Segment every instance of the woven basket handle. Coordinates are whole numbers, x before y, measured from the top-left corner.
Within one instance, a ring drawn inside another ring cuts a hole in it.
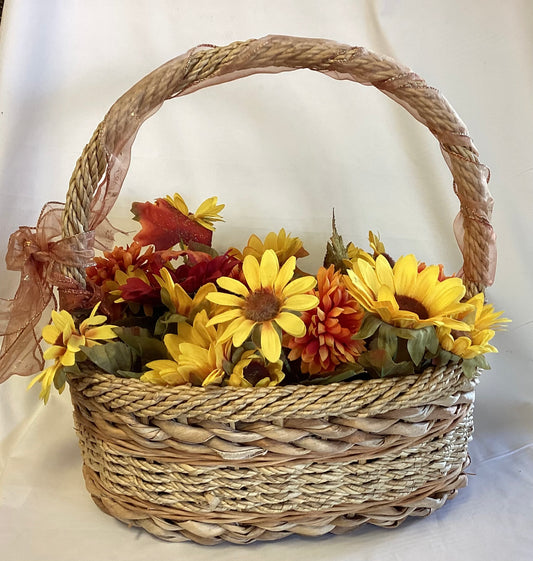
[[[146,76],[117,101],[100,124],[79,159],[70,181],[64,217],[63,236],[67,237],[92,229],[103,220],[114,200],[101,196],[112,182],[118,183],[117,195],[128,167],[131,144],[140,125],[166,100],[211,85],[258,73],[272,73],[305,68],[325,73],[337,79],[346,79],[367,85],[373,85],[400,104],[428,128],[437,139],[454,179],[454,189],[461,203],[461,211],[456,225],[459,232],[458,240],[464,259],[462,273],[469,295],[482,291],[492,282],[494,263],[494,236],[490,222],[492,199],[487,187],[488,170],[479,160],[477,151],[464,124],[443,96],[409,69],[390,59],[358,47],[352,47],[325,40],[280,36],[270,36],[261,39],[235,43],[222,47],[197,48],[182,56],[170,61]],[[68,274],[84,284],[84,270],[71,270]],[[113,168],[115,162],[123,158],[122,169]]]

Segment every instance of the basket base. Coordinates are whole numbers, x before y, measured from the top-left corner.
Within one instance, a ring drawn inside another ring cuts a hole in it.
[[[292,535],[317,536],[328,534],[341,534],[352,531],[366,524],[387,528],[396,528],[409,517],[424,517],[441,508],[447,500],[455,497],[459,488],[467,486],[467,476],[461,471],[447,476],[445,481],[435,482],[436,491],[428,496],[427,489],[417,491],[397,502],[378,502],[341,506],[328,512],[316,513],[286,512],[275,517],[250,514],[243,514],[242,520],[235,522],[235,517],[225,520],[223,515],[207,522],[194,518],[194,514],[155,504],[150,506],[127,497],[121,498],[108,493],[100,483],[98,474],[84,464],[83,473],[87,488],[97,506],[105,513],[132,527],[140,527],[157,538],[173,542],[191,541],[203,545],[214,545],[225,542],[236,544],[247,544],[257,541],[275,541]],[[469,458],[463,468],[469,464]]]

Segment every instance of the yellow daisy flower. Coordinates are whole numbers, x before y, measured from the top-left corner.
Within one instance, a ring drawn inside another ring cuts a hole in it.
[[[281,360],[274,362],[267,362],[256,350],[250,350],[244,352],[240,360],[236,363],[228,380],[227,385],[241,387],[259,387],[276,386],[282,381],[285,375],[282,371],[283,363]]]
[[[100,344],[99,340],[109,340],[117,337],[113,329],[117,326],[111,325],[103,325],[107,320],[106,315],[95,315],[100,303],[94,306],[88,318],[82,321],[77,331],[73,318],[69,312],[62,310],[60,312],[52,311],[52,323],[44,327],[42,331],[43,339],[51,345],[43,354],[45,360],[54,359],[58,360],[62,366],[72,366],[75,362],[75,354],[79,351],[81,346],[91,347]]]
[[[220,383],[224,376],[223,361],[227,360],[231,347],[230,342],[222,343],[219,339],[221,328],[216,328],[208,324],[209,319],[206,310],[201,310],[194,318],[193,325],[184,322],[178,323],[178,334],[167,334],[164,338],[164,343],[173,360],[157,360],[149,362],[147,366],[150,370],[141,377],[142,381],[171,386],[190,383],[199,386]]]
[[[303,248],[303,242],[297,237],[292,237],[286,234],[285,230],[282,228],[279,233],[271,232],[266,236],[263,242],[255,233],[250,237],[247,244],[242,253],[233,247],[231,250],[232,254],[242,260],[246,256],[251,255],[255,257],[259,260],[267,249],[271,249],[276,253],[280,265],[282,265],[292,256],[298,258],[302,258],[310,254]]]
[[[209,302],[205,298],[211,292],[216,292],[216,287],[213,283],[209,283],[202,285],[192,299],[179,283],[174,282],[168,270],[163,267],[160,271],[160,277],[155,277],[162,290],[165,290],[169,298],[169,302],[173,307],[175,312],[188,318],[192,319],[199,310],[209,306]],[[163,302],[166,303],[164,297],[162,297]]]
[[[222,336],[223,341],[232,339],[234,345],[238,347],[249,337],[254,327],[259,326],[261,334],[261,350],[268,361],[275,362],[279,360],[281,352],[281,330],[295,337],[302,337],[306,331],[305,323],[293,312],[301,312],[318,306],[318,297],[306,293],[316,286],[316,279],[311,276],[305,276],[292,281],[297,260],[293,255],[280,267],[278,258],[273,249],[267,249],[262,256],[260,262],[252,254],[245,257],[243,263],[243,273],[247,286],[235,279],[224,277],[217,279],[217,283],[222,289],[234,294],[214,292],[207,295],[207,300],[231,308],[214,316],[207,325],[212,325],[230,322]]]
[[[437,328],[437,335],[442,348],[464,359],[470,359],[488,352],[497,353],[497,349],[488,342],[495,336],[495,330],[501,329],[505,323],[509,322],[509,319],[501,317],[504,312],[494,312],[493,306],[489,304],[484,304],[484,297],[483,293],[479,293],[466,302],[474,307],[474,312],[469,313],[462,319],[469,324],[470,328],[469,332],[455,330],[443,326]]]
[[[44,327],[42,331],[43,340],[51,345],[43,354],[45,360],[53,359],[55,361],[53,365],[47,368],[33,379],[29,385],[28,389],[38,382],[42,384],[40,396],[47,403],[50,392],[50,388],[59,369],[65,366],[73,366],[75,362],[75,356],[80,350],[81,346],[91,347],[102,343],[98,341],[114,339],[116,335],[113,329],[117,326],[111,325],[103,325],[108,318],[104,315],[96,315],[99,303],[94,306],[88,318],[82,321],[78,331],[70,313],[64,310],[58,312],[52,311],[52,323]],[[64,384],[59,390],[63,390]]]
[[[217,204],[219,198],[215,197],[211,197],[202,202],[195,213],[190,213],[187,205],[181,195],[175,193],[173,197],[167,195],[165,199],[169,204],[183,214],[196,222],[208,230],[214,231],[213,222],[224,220],[218,214],[223,210],[225,206],[224,204]]]
[[[469,331],[470,327],[463,321],[456,319],[472,310],[472,304],[461,302],[466,290],[460,278],[449,278],[442,281],[438,280],[439,266],[430,266],[418,273],[418,263],[414,255],[402,256],[392,268],[385,255],[378,255],[373,266],[364,259],[358,259],[353,265],[346,278],[347,289],[360,304],[369,312],[380,316],[383,321],[397,327],[415,329],[422,328],[428,325],[444,326],[453,329]]]

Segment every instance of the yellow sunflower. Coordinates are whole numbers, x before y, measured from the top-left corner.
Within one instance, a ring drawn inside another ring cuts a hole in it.
[[[280,269],[278,257],[273,249],[267,249],[259,262],[257,258],[251,255],[245,257],[243,263],[243,273],[247,286],[235,279],[223,277],[216,280],[220,288],[234,294],[214,292],[207,295],[207,300],[231,308],[214,316],[207,325],[229,323],[222,336],[223,341],[232,339],[234,345],[238,347],[249,337],[254,327],[258,326],[261,334],[261,350],[269,362],[277,362],[281,354],[281,330],[295,337],[302,337],[306,331],[305,323],[293,312],[300,312],[314,308],[318,303],[318,297],[306,293],[316,286],[316,279],[311,276],[305,276],[292,281],[296,264],[296,257],[290,256]]]
[[[455,319],[473,310],[472,304],[460,302],[465,294],[465,287],[460,278],[449,278],[439,282],[439,266],[430,266],[418,272],[418,263],[414,255],[402,256],[392,267],[384,255],[378,255],[373,266],[364,259],[359,259],[355,262],[346,279],[347,289],[360,304],[369,312],[380,316],[383,321],[397,327],[415,329],[431,325],[448,327],[452,329],[470,331],[468,323]]]
[[[497,353],[497,349],[489,343],[495,334],[495,330],[501,329],[505,323],[509,322],[509,319],[501,317],[504,312],[494,312],[493,306],[489,304],[484,304],[484,297],[483,293],[479,293],[466,302],[474,307],[474,311],[467,314],[463,319],[471,327],[469,332],[454,330],[444,326],[437,328],[437,334],[440,344],[444,350],[448,351],[464,359],[470,359],[488,352]]]
[[[202,202],[195,213],[190,213],[187,205],[182,197],[176,192],[173,197],[167,195],[165,199],[171,206],[175,208],[184,215],[196,222],[208,230],[214,231],[213,222],[224,220],[218,214],[223,210],[225,206],[224,204],[218,204],[218,197],[211,197]]]
[[[88,318],[82,321],[78,330],[70,313],[65,310],[58,312],[52,311],[52,323],[44,327],[42,331],[43,340],[51,345],[43,354],[45,360],[53,359],[55,361],[53,365],[47,368],[33,379],[29,385],[28,390],[36,383],[41,382],[42,388],[39,396],[47,403],[51,386],[58,371],[65,366],[73,366],[81,346],[91,347],[102,343],[98,342],[117,338],[113,329],[117,326],[111,325],[103,325],[108,318],[104,315],[96,315],[99,303],[94,306]],[[64,383],[59,389],[60,394],[64,388]]]
[[[230,342],[222,343],[219,339],[221,328],[216,328],[208,325],[208,316],[206,310],[202,310],[194,317],[193,326],[185,322],[178,323],[178,334],[167,334],[164,338],[164,343],[172,359],[150,361],[147,366],[150,370],[141,377],[142,381],[171,386],[190,383],[199,386],[220,383],[224,377],[223,362],[228,359],[231,346]]]
[[[227,384],[231,386],[244,387],[259,387],[276,386],[283,380],[285,375],[282,370],[283,364],[281,360],[274,362],[268,362],[255,350],[248,350],[243,353],[240,359],[235,365],[229,378]]]
[[[267,249],[271,249],[276,253],[280,265],[282,265],[292,256],[298,258],[302,258],[310,254],[303,248],[303,242],[297,237],[293,237],[286,233],[283,227],[278,233],[270,232],[263,241],[256,235],[252,234],[249,239],[247,244],[242,253],[233,247],[231,250],[232,254],[241,260],[250,254],[259,260]]]

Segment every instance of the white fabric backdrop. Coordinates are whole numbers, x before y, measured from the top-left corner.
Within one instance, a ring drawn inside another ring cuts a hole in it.
[[[308,539],[295,537],[273,544],[258,544],[244,548],[223,545],[211,550],[193,544],[167,544],[100,513],[85,490],[68,395],[53,395],[46,408],[37,400],[38,388],[26,393],[27,379],[11,379],[0,388],[0,548],[2,560],[61,559],[204,559],[213,554],[222,559],[366,559],[371,560],[430,559],[532,559],[533,456],[532,289],[533,135],[533,4],[529,1],[390,0],[374,1],[257,1],[93,0],[89,2],[62,0],[7,0],[0,30],[0,249],[4,255],[9,235],[21,225],[33,226],[45,201],[64,200],[68,180],[80,151],[111,104],[137,80],[165,61],[201,43],[222,44],[273,33],[328,38],[387,54],[406,64],[445,94],[467,125],[483,160],[492,170],[491,190],[495,199],[494,226],[498,236],[499,268],[488,298],[514,320],[507,332],[496,336],[500,354],[489,357],[493,368],[483,375],[477,394],[475,438],[470,447],[472,462],[469,488],[431,517],[407,523],[394,531],[370,528],[349,535]],[[443,262],[449,272],[461,266],[450,225],[459,207],[435,139],[400,107],[372,89],[301,71],[273,76],[258,76],[208,89],[169,103],[144,125],[134,146],[132,166],[112,219],[120,225],[128,224],[130,203],[180,191],[193,207],[208,196],[219,195],[227,222],[217,229],[216,246],[241,245],[252,231],[260,235],[283,227],[302,238],[313,255],[306,261],[309,270],[320,263],[334,206],[343,238],[365,244],[368,229],[378,230],[393,255],[411,252],[428,262]],[[0,297],[12,297],[19,277],[0,265]]]

